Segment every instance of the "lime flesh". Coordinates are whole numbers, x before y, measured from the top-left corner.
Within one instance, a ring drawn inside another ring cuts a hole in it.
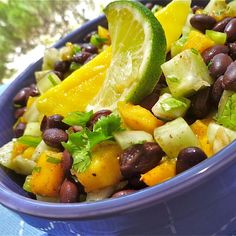
[[[106,7],[105,12],[108,22],[112,43],[112,59],[111,64],[107,71],[106,77],[102,87],[97,95],[92,102],[89,107],[95,110],[106,108],[114,110],[118,101],[124,100],[128,102],[137,103],[141,101],[146,96],[152,92],[159,79],[161,72],[160,66],[164,63],[165,59],[166,45],[165,34],[160,24],[153,14],[145,7],[141,3],[129,1],[116,1],[118,2],[113,2]]]

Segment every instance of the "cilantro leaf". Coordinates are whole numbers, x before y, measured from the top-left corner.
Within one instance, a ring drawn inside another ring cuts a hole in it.
[[[85,127],[87,123],[91,118],[93,114],[93,111],[85,112],[75,111],[77,112],[72,112],[67,115],[63,120],[63,122],[67,124],[73,126],[71,125],[76,125],[80,126]]]
[[[102,117],[97,121],[93,127],[93,131],[89,130],[90,129],[84,128],[81,132],[73,133],[69,134],[67,143],[62,143],[65,149],[67,149],[71,154],[73,158],[73,169],[78,173],[83,172],[88,168],[91,162],[91,152],[94,146],[104,141],[111,140],[114,138],[113,135],[114,132],[122,130],[121,127],[121,120],[119,116],[112,114],[106,117]]]
[[[111,115],[104,117],[103,117],[97,121],[94,125],[93,130],[95,132],[100,132],[102,133],[106,136],[112,136],[113,133],[119,131],[121,131],[121,120],[119,116],[112,114]]]

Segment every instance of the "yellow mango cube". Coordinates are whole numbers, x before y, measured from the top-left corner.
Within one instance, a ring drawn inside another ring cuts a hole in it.
[[[154,129],[164,124],[161,120],[157,119],[150,111],[138,105],[134,105],[129,103],[119,102],[118,105],[118,110],[125,124],[130,128],[134,130],[142,130],[147,132],[151,134],[153,134]]]
[[[184,45],[183,50],[189,49],[193,49],[197,50],[201,53],[202,52],[208,48],[213,46],[214,44],[215,46],[215,42],[205,35],[198,31],[194,30],[193,30],[189,32],[188,38]]]
[[[194,133],[198,138],[202,149],[208,157],[212,156],[213,154],[212,146],[209,144],[207,134],[208,127],[209,121],[205,121],[197,120],[191,125],[191,129],[192,129]]]
[[[84,187],[86,192],[90,192],[93,191],[118,184],[122,177],[119,164],[118,157],[122,150],[118,145],[114,143],[110,143],[106,142],[98,145],[93,149],[92,154],[92,160],[89,166],[84,172],[80,173],[75,173],[79,181]]]
[[[47,115],[60,114],[66,116],[69,112],[78,111],[84,111],[86,107],[91,101],[98,92],[102,85],[105,78],[106,72],[110,64],[111,58],[111,47],[109,47],[102,52],[92,60],[74,72],[58,85],[50,89],[40,96],[37,101],[37,107],[40,113]]]
[[[33,193],[41,196],[48,197],[58,197],[60,188],[65,176],[64,170],[61,164],[62,154],[63,153],[58,153],[51,151],[44,151],[40,156],[37,163],[36,167],[34,167],[32,174],[31,185],[31,189]]]
[[[176,160],[174,159],[166,160],[162,162],[162,163],[146,173],[141,176],[141,180],[146,184],[149,186],[153,186],[157,184],[159,184],[175,176],[176,174]]]

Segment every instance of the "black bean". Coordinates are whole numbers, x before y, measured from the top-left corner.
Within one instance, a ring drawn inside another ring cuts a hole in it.
[[[83,44],[81,44],[82,51],[89,52],[87,53],[97,54],[98,52],[98,48],[95,46],[91,44],[87,43]]]
[[[204,118],[208,115],[211,110],[211,89],[212,88],[208,87],[201,90],[200,90],[194,95],[190,97],[191,103],[190,110],[189,108],[188,115],[189,113],[192,118],[200,119]]]
[[[217,23],[215,25],[212,30],[220,32],[224,32],[226,26],[230,21],[232,18],[230,17],[226,17],[228,18],[225,18]]]
[[[85,63],[85,62],[92,54],[88,52],[84,52],[86,51],[78,53],[77,53],[73,56],[72,60],[73,62],[81,64],[81,65]]]
[[[197,147],[187,147],[189,148],[182,149],[179,153],[177,158],[176,167],[176,174],[178,174],[196,165],[207,158],[206,154],[199,148]]]
[[[195,14],[197,11],[203,9],[199,6],[196,5],[192,7],[192,12]]]
[[[28,87],[24,87],[26,88],[21,89],[15,96],[13,99],[14,104],[18,105],[25,106],[27,102],[30,95],[31,89]]]
[[[88,58],[84,63],[85,64],[92,60],[93,59],[97,56],[97,54],[93,54],[89,57]]]
[[[87,124],[87,127],[89,127],[89,129],[92,129],[94,125],[101,117],[105,117],[110,115],[112,112],[113,111],[105,109],[103,110],[97,111],[97,112],[93,114],[92,118],[90,120]]]
[[[50,128],[52,129],[46,129],[43,133],[43,139],[44,141],[48,146],[61,149],[62,147],[61,142],[67,142],[68,138],[68,136],[66,132],[60,129],[54,128]]]
[[[25,114],[26,108],[27,107],[24,107],[16,109],[14,115],[17,120],[19,117],[23,116],[24,112]]]
[[[228,54],[229,52],[229,48],[227,46],[223,45],[216,45],[214,46],[209,48],[205,50],[202,54],[202,56],[206,64],[208,65],[208,64],[212,58],[216,55],[221,53]]]
[[[229,48],[229,53],[232,59],[235,60],[236,60],[236,42],[228,44]]]
[[[197,14],[193,16],[190,20],[191,25],[195,28],[197,29],[203,33],[205,33],[205,30],[210,29],[212,29],[216,23],[216,21],[213,17],[203,14]]]
[[[64,74],[62,72],[58,71],[57,72],[56,70],[52,72],[55,73],[61,81],[62,80],[64,79]]]
[[[57,71],[61,72],[62,74],[66,73],[69,69],[70,65],[70,62],[68,61],[59,61],[55,62],[54,66],[54,70]]]
[[[128,189],[126,190],[122,190],[118,192],[117,192],[111,196],[111,198],[115,198],[124,196],[129,195],[138,191],[130,189]]]
[[[236,61],[234,61],[234,62],[230,64],[225,73],[223,79],[223,84],[225,89],[228,90],[236,91]]]
[[[97,31],[93,31],[89,33],[83,38],[84,43],[85,42],[89,42],[91,38],[93,35],[97,34]]]
[[[72,166],[73,162],[72,156],[70,154],[67,150],[64,150],[63,153],[62,157],[62,161],[61,163],[66,175],[66,176],[70,176],[71,175],[70,170]]]
[[[233,18],[226,26],[224,31],[227,35],[227,40],[228,42],[232,42],[236,41],[236,18]]]
[[[140,180],[141,176],[142,175],[138,175],[134,177],[128,179],[128,186],[133,189],[138,189],[136,190],[142,189],[148,186],[144,183],[144,182]]]
[[[14,134],[16,138],[18,138],[22,136],[26,127],[26,124],[22,122],[19,122],[14,129]]]
[[[77,201],[79,194],[78,188],[76,184],[76,183],[73,182],[69,180],[65,179],[61,186],[59,195],[60,197],[60,202],[63,203],[72,203],[77,202]]]
[[[33,97],[40,95],[39,94],[38,88],[37,88],[36,84],[31,84],[30,87],[30,96]]]
[[[212,90],[212,99],[215,103],[217,106],[219,102],[221,97],[224,90],[223,81],[223,76],[220,76],[215,82],[213,85]]]
[[[153,7],[153,4],[150,2],[148,3],[146,3],[145,5],[150,11]]]
[[[63,130],[67,130],[69,127],[70,126],[66,124],[61,121],[65,118],[64,117],[58,114],[54,114],[56,115],[48,116],[49,117],[45,116],[44,116],[41,122],[40,130],[43,132],[44,131],[47,129],[54,128],[62,129]]]
[[[151,93],[151,94],[147,96],[141,101],[140,106],[141,106],[150,111],[151,111],[152,108],[158,100],[159,98],[159,94],[157,93]]]
[[[216,79],[218,78],[225,73],[228,67],[233,61],[231,57],[225,54],[221,53],[213,57],[213,59],[209,62],[211,63],[209,67],[209,72],[212,78]]]
[[[131,178],[143,173],[145,173],[153,168],[158,165],[164,154],[164,153],[158,144],[156,143],[146,142],[148,143],[142,144],[136,144],[124,150],[121,154],[119,158],[120,168],[122,175],[126,178]]]

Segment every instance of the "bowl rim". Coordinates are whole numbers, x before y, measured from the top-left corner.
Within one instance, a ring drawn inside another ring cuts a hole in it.
[[[70,220],[77,219],[96,219],[110,216],[116,214],[126,213],[150,207],[174,197],[192,189],[209,180],[225,169],[231,166],[235,162],[236,156],[236,140],[212,157],[173,178],[153,187],[148,187],[130,195],[118,198],[102,200],[97,202],[65,204],[66,203],[53,203],[43,202],[27,198],[7,189],[7,186],[0,182],[0,203],[11,210],[36,217],[40,217],[50,219]],[[78,29],[72,32],[52,46],[59,47],[69,40],[76,34],[85,31],[86,28],[95,24],[104,19],[103,15],[84,24]],[[10,93],[10,89],[14,87],[18,80],[26,75],[30,69],[34,68],[35,64],[40,63],[42,59],[31,65],[13,81],[1,96],[1,98],[5,98]]]

